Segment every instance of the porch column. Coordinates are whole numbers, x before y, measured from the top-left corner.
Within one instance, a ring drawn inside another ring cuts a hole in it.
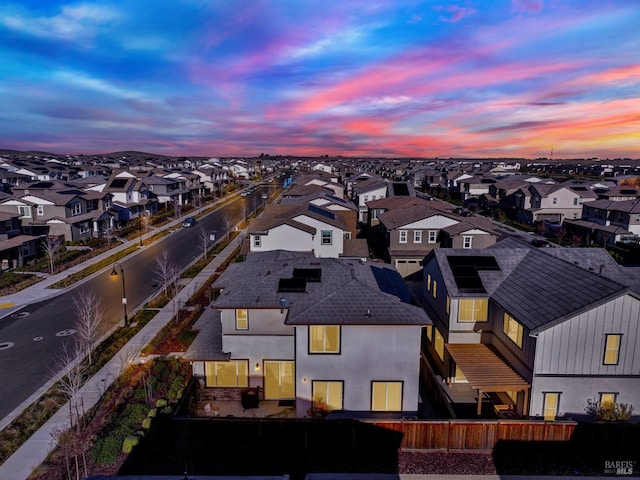
[[[523,411],[523,415],[524,417],[528,416],[529,408],[529,388],[525,388],[524,391],[524,398]]]
[[[478,398],[477,415],[479,416],[481,415],[482,403],[482,396],[483,394],[482,389],[478,389]]]

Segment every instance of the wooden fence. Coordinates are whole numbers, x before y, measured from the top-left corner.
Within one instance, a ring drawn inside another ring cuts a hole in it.
[[[451,452],[462,451],[490,452],[499,441],[569,441],[577,425],[575,421],[557,422],[506,420],[457,420],[431,421],[364,421],[382,428],[402,432],[402,440],[400,448],[404,450],[431,450]]]

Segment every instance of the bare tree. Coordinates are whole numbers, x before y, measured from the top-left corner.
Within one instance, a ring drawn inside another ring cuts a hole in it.
[[[61,353],[54,363],[56,371],[62,372],[63,376],[59,382],[58,390],[67,399],[69,406],[69,418],[70,426],[72,429],[75,423],[77,433],[81,432],[81,422],[84,415],[82,400],[80,393],[84,380],[84,374],[86,370],[86,366],[82,359],[82,349],[79,343],[76,343],[75,347],[71,348],[67,343],[63,343]]]
[[[203,226],[199,226],[197,230],[198,234],[197,234],[199,246],[202,249],[204,258],[207,259],[208,253],[208,248],[210,240],[210,234]]]
[[[49,266],[50,274],[55,274],[55,262],[60,246],[58,240],[47,236],[47,237],[42,239],[42,246],[48,258],[49,262]]]
[[[175,263],[170,260],[168,251],[165,249],[156,260],[156,266],[154,270],[154,273],[158,281],[162,283],[163,287],[163,292],[165,296],[169,296],[172,284],[176,282],[176,278],[179,272],[179,269]]]
[[[81,347],[87,354],[88,358],[88,364],[92,365],[92,357],[93,345],[98,338],[100,325],[103,323],[105,312],[102,300],[92,291],[81,291],[79,295],[74,300],[76,319],[75,326]]]
[[[227,237],[230,238],[231,228],[233,224],[233,222],[231,216],[227,214],[225,214],[222,219],[222,222],[225,228]]]

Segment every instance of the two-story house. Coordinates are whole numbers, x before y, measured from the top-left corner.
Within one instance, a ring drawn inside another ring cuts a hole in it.
[[[603,199],[594,201],[583,205],[582,219],[578,220],[566,221],[567,226],[572,230],[601,243],[612,245],[619,241],[633,241],[637,242],[640,237],[640,199],[617,201],[612,201]]]
[[[515,201],[516,218],[520,221],[531,223],[545,221],[555,224],[562,224],[565,219],[578,219],[582,217],[582,204],[596,200],[597,194],[586,187],[568,186],[557,184],[553,185],[538,183],[518,190],[514,193]]]
[[[0,272],[17,266],[21,266],[24,261],[33,258],[37,255],[37,244],[39,237],[21,234],[22,230],[21,225],[20,214],[0,211]]]
[[[420,339],[422,328],[430,322],[424,311],[412,303],[412,296],[399,274],[388,266],[355,261],[321,258],[297,252],[275,251],[250,255],[245,262],[231,264],[213,285],[220,293],[211,306],[219,315],[198,326],[202,329],[183,358],[190,361],[201,388],[209,390],[218,398],[237,399],[243,387],[260,387],[260,399],[290,403],[295,406],[298,417],[305,417],[312,404],[321,402],[334,415],[350,416],[383,415],[393,418],[417,414],[419,406]]]
[[[449,399],[461,398],[459,387],[466,385],[472,394],[465,401],[477,402],[477,413],[482,412],[482,401],[489,394],[500,394],[519,415],[553,419],[557,417],[579,417],[584,414],[588,399],[634,403],[640,396],[640,364],[636,346],[640,340],[640,293],[637,269],[628,270],[617,265],[606,252],[600,249],[537,249],[513,240],[507,240],[481,251],[450,249],[433,250],[424,260],[422,300],[435,325],[426,334],[425,349],[436,374],[445,384],[458,386]]]

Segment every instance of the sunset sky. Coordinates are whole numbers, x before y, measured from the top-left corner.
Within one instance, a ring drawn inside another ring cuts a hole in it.
[[[0,2],[0,148],[90,154],[134,150],[170,155],[249,156],[260,154],[431,157],[548,157],[553,149],[554,158],[640,158],[640,0],[460,0],[438,1],[370,0],[128,0],[70,3],[53,0]]]

